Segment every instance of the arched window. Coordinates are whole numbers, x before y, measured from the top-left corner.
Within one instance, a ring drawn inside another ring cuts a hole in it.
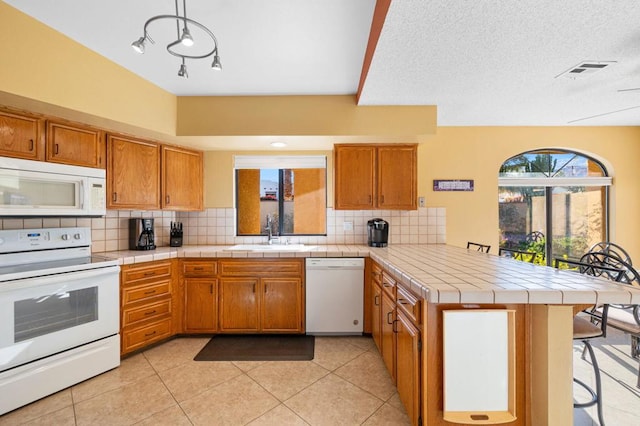
[[[608,191],[611,181],[604,166],[596,160],[579,153],[558,149],[543,149],[526,152],[510,158],[502,164],[499,173],[499,211],[500,247],[540,253],[536,262],[551,265],[554,257],[579,258],[592,244],[608,240]]]

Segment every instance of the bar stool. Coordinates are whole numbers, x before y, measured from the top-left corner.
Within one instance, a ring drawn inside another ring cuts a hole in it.
[[[600,426],[604,426],[604,422],[602,404],[602,396],[601,377],[599,367],[590,340],[599,337],[606,337],[606,325],[608,305],[603,305],[602,310],[602,315],[595,315],[587,311],[586,313],[597,318],[599,325],[579,316],[575,316],[573,322],[573,340],[581,340],[586,351],[589,355],[594,372],[595,380],[595,390],[582,381],[574,377],[573,381],[589,392],[591,396],[590,400],[586,402],[574,402],[574,408],[584,408],[596,405]],[[585,354],[583,350],[583,360]]]
[[[584,408],[596,405],[600,426],[604,426],[604,422],[602,404],[602,396],[601,377],[599,367],[590,340],[599,337],[606,337],[606,333],[609,305],[605,304],[588,310],[583,310],[582,313],[588,315],[589,319],[584,318],[576,315],[573,321],[573,340],[580,340],[584,345],[584,349],[582,353],[582,359],[585,359],[585,351],[589,355],[594,372],[595,382],[595,390],[582,381],[574,377],[573,381],[590,393],[591,399],[586,402],[574,402],[574,408]],[[556,258],[554,264],[555,268],[559,268],[563,264],[582,274],[594,276],[602,276],[619,282],[622,278],[624,271],[613,267],[603,265],[599,265],[559,258]]]

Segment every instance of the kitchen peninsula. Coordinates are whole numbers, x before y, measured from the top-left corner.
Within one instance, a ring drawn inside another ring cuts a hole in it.
[[[205,259],[240,258],[369,257],[367,272],[371,276],[371,263],[376,265],[413,293],[421,296],[424,302],[420,321],[423,325],[422,360],[421,370],[422,402],[420,410],[423,424],[453,424],[443,420],[443,383],[442,310],[505,309],[515,311],[515,421],[508,423],[513,425],[540,424],[560,425],[572,424],[572,322],[574,305],[602,303],[640,303],[640,290],[574,273],[517,261],[446,245],[396,245],[386,248],[374,248],[352,245],[316,246],[303,251],[229,251],[227,246],[187,246],[180,248],[160,248],[152,253],[128,252],[107,252],[106,255],[117,257],[123,265],[170,259],[195,258]],[[366,279],[365,286],[371,286],[371,279]],[[371,289],[364,296],[371,298]]]

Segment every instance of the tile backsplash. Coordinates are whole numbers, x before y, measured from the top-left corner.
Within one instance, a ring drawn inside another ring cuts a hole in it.
[[[235,235],[235,208],[214,208],[199,212],[141,211],[109,210],[104,218],[0,218],[0,229],[49,228],[83,226],[92,227],[92,252],[128,250],[128,219],[134,217],[154,217],[156,246],[168,246],[171,221],[183,222],[184,232],[183,244],[188,245],[226,245],[244,243],[260,243],[266,241],[266,236],[239,237]],[[288,238],[293,243],[318,244],[366,244],[367,238],[366,222],[372,218],[382,218],[389,222],[389,244],[439,244],[446,243],[446,208],[429,207],[410,211],[382,210],[364,211],[352,211],[327,209],[327,236],[302,236]]]

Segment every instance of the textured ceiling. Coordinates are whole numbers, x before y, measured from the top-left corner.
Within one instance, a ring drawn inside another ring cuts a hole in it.
[[[621,89],[640,88],[640,3],[636,0],[520,0],[466,1],[456,0],[392,0],[360,98],[360,105],[438,105],[438,126],[587,125],[640,125],[640,91],[617,92]],[[179,61],[166,53],[163,45],[175,35],[175,27],[151,26],[156,45],[147,46],[146,55],[136,55],[129,44],[142,35],[142,24],[153,15],[174,13],[173,0],[55,0],[4,0],[6,2],[170,92],[180,95],[352,94],[357,90],[375,4],[375,0],[187,0],[188,15],[208,26],[219,38],[223,72],[212,72],[209,60],[188,63],[189,80],[177,78]],[[570,79],[556,76],[583,61],[616,61],[612,66],[584,78]]]

